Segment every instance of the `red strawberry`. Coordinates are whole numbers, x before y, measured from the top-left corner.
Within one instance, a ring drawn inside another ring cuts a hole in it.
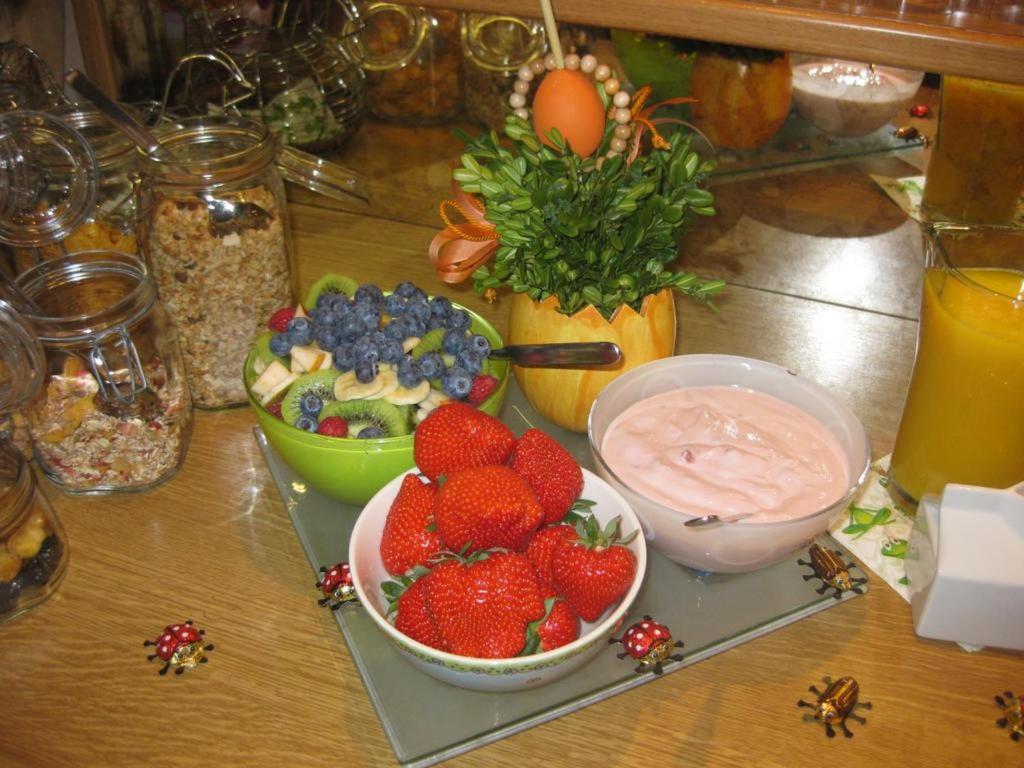
[[[268,404],[264,406],[266,411],[277,418],[282,418],[282,405],[281,401],[276,401]]]
[[[636,574],[637,561],[632,551],[623,546],[635,536],[635,532],[625,539],[618,539],[618,526],[621,518],[615,517],[602,532],[595,517],[591,516],[577,524],[578,540],[557,549],[552,559],[553,582],[557,593],[563,595],[582,620],[595,621],[628,591]]]
[[[539,429],[531,428],[520,437],[513,450],[510,466],[525,478],[536,494],[545,512],[545,523],[554,523],[564,518],[582,492],[584,481],[581,468],[572,455],[554,439]]]
[[[553,583],[551,568],[551,562],[555,551],[566,543],[578,540],[578,534],[575,528],[566,524],[562,524],[542,528],[533,535],[528,543],[524,553],[533,563],[538,575],[538,583],[544,596],[547,597],[556,594]]]
[[[465,400],[471,405],[476,406],[482,403],[497,389],[500,382],[496,377],[489,375],[479,375],[473,378],[470,391]]]
[[[467,546],[474,550],[500,548],[522,550],[543,519],[543,511],[531,489],[523,479],[509,468],[501,464],[466,469],[452,473],[441,486],[434,511],[438,531],[444,544],[452,551],[461,551]]]
[[[439,650],[446,651],[447,646],[436,625],[427,607],[427,586],[432,573],[428,572],[411,583],[399,597],[396,604],[397,610],[395,621],[395,628],[414,640]]]
[[[494,464],[503,464],[507,460],[515,441],[513,433],[497,419],[464,403],[457,402],[433,410],[416,429],[414,439],[414,459],[421,472],[433,480],[461,469]]]
[[[286,332],[288,322],[293,319],[296,313],[295,309],[290,307],[284,307],[274,312],[267,323],[268,329],[281,333]]]
[[[545,611],[532,566],[526,556],[511,552],[480,552],[466,560],[456,559],[445,560],[432,570],[427,586],[427,605],[441,636],[451,652],[459,655],[482,658],[512,658],[524,649],[527,625],[543,617]]]
[[[549,651],[575,641],[580,635],[580,619],[570,606],[564,599],[556,598],[548,598],[544,605],[549,609],[545,617],[537,624],[531,626],[538,638],[538,646],[536,652]],[[531,649],[530,640],[528,639],[527,648]]]
[[[344,418],[336,416],[329,416],[321,420],[318,426],[317,433],[327,436],[345,438],[348,434],[348,423]]]
[[[380,543],[381,558],[389,573],[396,575],[404,573],[415,566],[428,564],[431,558],[444,548],[437,530],[432,530],[434,504],[437,493],[436,486],[423,482],[416,474],[407,474],[404,479],[388,513]]]

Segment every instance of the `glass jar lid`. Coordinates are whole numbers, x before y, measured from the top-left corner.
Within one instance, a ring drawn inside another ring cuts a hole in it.
[[[92,210],[96,200],[98,177],[96,157],[85,138],[58,117],[38,112],[22,111],[0,114],[0,241],[17,246],[41,246],[64,239],[82,223]]]
[[[432,27],[431,20],[423,9],[414,7],[384,2],[373,2],[359,6],[359,18],[350,18],[344,29],[343,45],[346,51],[365,71],[387,71],[400,69],[413,60],[426,40]]]
[[[537,19],[526,19],[512,16],[471,13],[465,15],[462,26],[462,44],[464,55],[480,68],[491,71],[511,72],[544,54],[546,47],[546,37],[542,21]]]

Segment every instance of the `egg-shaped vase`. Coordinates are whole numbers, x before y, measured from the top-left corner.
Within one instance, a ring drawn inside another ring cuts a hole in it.
[[[545,419],[571,431],[586,432],[590,407],[603,387],[623,373],[642,364],[672,355],[675,351],[676,317],[673,291],[667,289],[644,298],[639,313],[627,304],[618,307],[608,321],[591,305],[570,316],[558,312],[558,299],[552,296],[538,303],[522,292],[513,295],[509,318],[508,344],[533,344],[606,341],[616,343],[622,352],[622,360],[615,366],[572,368],[530,368],[514,365],[513,369],[518,384],[531,404]]]

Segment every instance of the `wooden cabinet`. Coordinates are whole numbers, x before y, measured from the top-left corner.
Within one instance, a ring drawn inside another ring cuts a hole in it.
[[[1024,84],[1024,7],[1019,0],[617,0],[608,3],[591,0],[555,0],[555,11],[560,22],[584,23],[734,44],[837,56],[932,72],[955,74]],[[404,3],[493,12],[497,3],[486,0],[398,0]],[[526,16],[540,15],[537,0],[503,0],[500,12]],[[974,9],[951,12],[951,8]]]

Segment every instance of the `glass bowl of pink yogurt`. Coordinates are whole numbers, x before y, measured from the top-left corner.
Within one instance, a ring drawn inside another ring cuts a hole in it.
[[[728,355],[703,354],[671,357],[640,366],[617,378],[600,393],[589,414],[588,436],[597,471],[627,499],[639,517],[649,544],[676,562],[703,571],[732,573],[756,570],[782,560],[826,530],[830,522],[845,509],[866,477],[872,453],[864,426],[854,412],[823,387],[780,366],[760,360]],[[702,525],[684,525],[688,521],[713,515],[718,518]]]

